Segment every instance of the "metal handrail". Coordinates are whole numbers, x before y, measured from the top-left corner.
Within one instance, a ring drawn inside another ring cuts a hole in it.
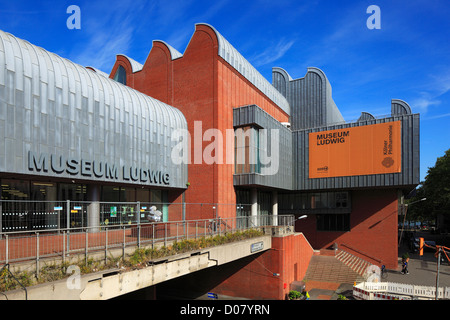
[[[10,276],[12,276],[16,282],[20,285],[25,292],[25,300],[28,300],[28,295],[26,287],[18,280],[10,270],[9,267],[9,263],[6,263],[0,270],[0,275],[2,272],[2,270],[6,269],[8,272]]]
[[[370,259],[376,261],[381,264],[382,262],[383,261],[379,259],[371,256],[368,254],[358,249],[356,249],[344,243],[341,243],[341,246],[344,246],[351,250],[352,250],[364,256],[365,256]]]
[[[156,222],[116,225],[109,226],[105,225],[88,227],[79,227],[35,231],[19,231],[5,233],[5,237],[0,240],[0,248],[4,248],[4,251],[0,251],[0,262],[36,261],[36,270],[39,275],[39,260],[44,257],[62,257],[63,261],[72,253],[78,254],[84,252],[86,259],[88,254],[93,252],[104,251],[107,260],[107,251],[113,248],[121,248],[125,251],[125,247],[146,245],[164,242],[164,246],[169,241],[202,237],[221,234],[221,230],[211,233],[208,229],[208,224],[212,219],[204,219],[200,220],[190,220],[167,222]],[[270,226],[275,219],[279,226],[283,225],[287,226],[291,224],[294,218],[293,216],[250,216],[248,217],[220,218],[216,219],[222,221],[228,226],[224,232],[231,232]],[[18,251],[17,247],[24,251]],[[256,221],[256,225],[251,224]]]

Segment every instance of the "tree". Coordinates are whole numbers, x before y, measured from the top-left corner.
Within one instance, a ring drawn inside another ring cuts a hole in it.
[[[429,168],[425,180],[417,190],[416,194],[407,202],[411,203],[424,198],[428,199],[426,201],[415,204],[408,209],[408,216],[417,218],[417,220],[421,220],[420,218],[427,220],[435,219],[440,214],[450,215],[450,149],[446,151],[444,156],[437,158],[435,166]]]

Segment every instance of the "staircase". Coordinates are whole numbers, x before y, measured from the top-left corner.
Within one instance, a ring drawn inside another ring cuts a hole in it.
[[[367,268],[371,265],[370,263],[364,260],[345,251],[341,250],[339,250],[335,257],[340,261],[349,267],[358,274],[363,277]]]
[[[327,254],[321,251],[319,255],[315,255],[312,257],[305,276],[303,280],[338,283],[347,283],[351,284],[365,281],[364,276],[365,270],[371,264],[355,256],[344,251],[340,250],[335,255]]]

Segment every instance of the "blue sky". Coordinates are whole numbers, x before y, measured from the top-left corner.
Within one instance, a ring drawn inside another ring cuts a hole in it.
[[[332,85],[334,100],[346,121],[356,120],[363,110],[379,117],[390,114],[390,99],[402,99],[409,103],[413,112],[421,114],[421,179],[450,146],[450,4],[448,0],[418,1],[375,0],[367,1],[271,0],[247,1],[224,0],[210,1],[199,0],[103,1],[50,1],[0,0],[0,29],[60,55],[84,66],[92,66],[109,73],[114,63],[116,54],[125,54],[141,63],[145,62],[154,40],[163,40],[183,53],[194,31],[195,24],[202,22],[211,24],[252,64],[271,82],[272,67],[283,67],[294,79],[305,76],[307,67],[318,67],[324,71]],[[66,12],[69,5],[78,5],[81,11],[81,29],[69,30],[65,22],[71,16]],[[381,29],[369,29],[365,23],[371,15],[366,12],[369,5],[378,5],[381,13]]]

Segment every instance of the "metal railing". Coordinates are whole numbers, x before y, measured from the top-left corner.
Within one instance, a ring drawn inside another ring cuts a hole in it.
[[[38,231],[60,229],[68,229],[101,226],[137,224],[145,222],[149,222],[148,218],[156,209],[162,216],[162,221],[186,220],[186,216],[191,216],[187,213],[194,213],[194,217],[209,217],[214,218],[236,216],[250,216],[251,204],[225,204],[203,203],[173,203],[151,202],[108,202],[100,201],[96,202],[88,201],[39,201],[17,200],[0,200],[0,238],[4,233],[22,231]]]
[[[368,300],[383,300],[402,299],[418,299],[416,298],[425,299],[436,299],[436,287],[406,284],[387,282],[363,282],[353,286],[353,296],[359,299]],[[450,299],[450,287],[439,287],[438,292],[437,299]]]
[[[125,257],[125,248],[130,247],[153,246],[158,243],[166,246],[171,241],[177,241],[219,235],[226,233],[270,226],[287,227],[292,227],[294,222],[294,216],[272,216],[265,215],[259,216],[226,218],[164,222],[114,225],[103,225],[99,227],[81,227],[52,229],[34,232],[22,231],[4,233],[0,241],[0,264],[8,264],[25,261],[35,261],[38,273],[41,259],[52,257],[61,258],[64,262],[70,255],[81,254],[87,258],[90,253],[104,251],[104,256],[107,260],[109,250],[116,249],[122,249],[122,257]]]

